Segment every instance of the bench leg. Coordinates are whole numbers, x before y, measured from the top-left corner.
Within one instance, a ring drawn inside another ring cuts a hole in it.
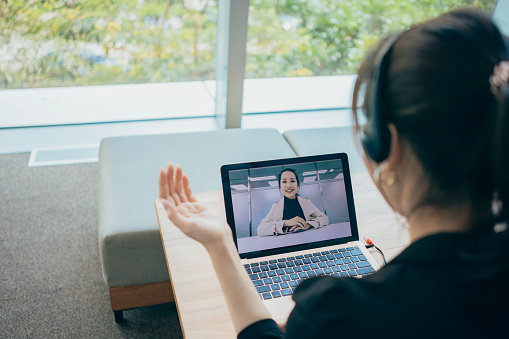
[[[123,317],[123,311],[121,310],[116,310],[118,311],[114,311],[115,322],[118,323],[122,322],[124,318]]]

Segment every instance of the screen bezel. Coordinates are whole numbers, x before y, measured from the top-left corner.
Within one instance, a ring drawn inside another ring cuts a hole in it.
[[[355,241],[359,240],[358,229],[355,210],[348,158],[347,153],[334,153],[332,154],[318,155],[260,161],[253,162],[223,165],[221,168],[221,173],[224,201],[227,222],[231,229],[236,247],[238,248],[230,184],[229,175],[229,171],[236,170],[251,169],[282,165],[290,165],[309,162],[316,162],[332,160],[341,160],[343,168],[343,174],[349,215],[352,234],[351,236],[299,245],[294,245],[239,254],[242,259],[247,259],[296,251],[343,244],[351,241]]]

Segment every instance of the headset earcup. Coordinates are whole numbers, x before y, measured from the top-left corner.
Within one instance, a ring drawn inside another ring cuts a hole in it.
[[[371,159],[378,163],[387,159],[390,151],[391,139],[390,132],[388,128],[388,115],[385,94],[383,90],[383,77],[387,68],[388,60],[388,55],[394,44],[398,40],[402,33],[390,36],[379,51],[375,58],[371,77],[368,83],[366,93],[366,97],[364,98],[365,108],[368,114],[366,123],[361,134],[361,142],[366,153]]]

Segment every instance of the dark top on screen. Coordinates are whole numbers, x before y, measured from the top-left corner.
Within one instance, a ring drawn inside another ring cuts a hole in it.
[[[305,218],[303,210],[299,202],[298,201],[297,197],[294,199],[290,199],[286,197],[284,197],[284,203],[283,216],[282,220],[289,220],[297,216],[300,217],[305,220]]]
[[[509,231],[494,235],[488,235],[472,232],[456,234],[439,234],[426,237],[410,245],[405,251],[376,273],[362,279],[350,278],[337,278],[326,276],[306,279],[297,288],[293,297],[297,305],[288,319],[285,335],[272,320],[264,320],[253,324],[239,334],[239,339],[260,338],[344,338],[368,335],[378,338],[430,338],[435,337],[468,338],[507,337],[507,321],[509,317],[509,289],[507,283],[509,279],[508,248]]]

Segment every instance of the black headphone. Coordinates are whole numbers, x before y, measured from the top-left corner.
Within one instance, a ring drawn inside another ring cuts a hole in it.
[[[365,151],[375,162],[379,163],[385,160],[388,156],[390,151],[391,139],[390,132],[387,124],[388,116],[388,109],[383,86],[380,86],[387,69],[388,57],[395,43],[400,37],[402,33],[391,35],[379,50],[374,59],[372,72],[370,80],[367,86],[369,90],[365,92],[370,96],[364,98],[364,102],[367,104],[366,108],[368,116],[361,135],[361,142]]]

